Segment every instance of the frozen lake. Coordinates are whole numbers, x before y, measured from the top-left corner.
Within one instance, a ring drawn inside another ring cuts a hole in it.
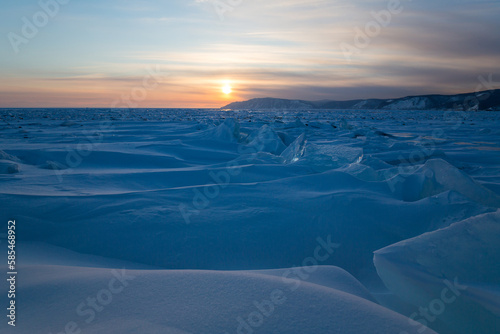
[[[37,321],[19,321],[19,333],[31,333],[38,328],[58,334],[72,320],[82,332],[207,333],[434,333],[422,327],[422,323],[440,333],[500,333],[500,116],[499,112],[385,111],[228,111],[208,109],[140,109],[124,110],[86,109],[0,109],[0,221],[16,220],[20,272],[18,300],[25,306],[18,312]],[[80,301],[106,287],[111,270],[125,267],[143,283],[124,291],[96,319],[75,313]],[[269,316],[251,301],[276,298]],[[302,283],[298,289],[286,290],[288,279]],[[263,321],[248,318],[254,310],[260,310]],[[178,307],[186,304],[193,305],[196,316]],[[273,295],[275,290],[286,291],[286,297]],[[0,234],[0,247],[6,243],[6,234]],[[134,311],[134,302],[145,312]],[[150,300],[162,295],[162,302]]]

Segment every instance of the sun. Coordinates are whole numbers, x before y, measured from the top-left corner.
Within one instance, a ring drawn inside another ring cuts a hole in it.
[[[222,88],[222,92],[227,95],[231,94],[232,93],[232,89],[229,83],[226,83]]]

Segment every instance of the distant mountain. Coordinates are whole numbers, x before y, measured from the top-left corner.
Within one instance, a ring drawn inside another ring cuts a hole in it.
[[[242,102],[236,102],[226,105],[221,109],[290,109],[294,110],[315,109],[374,109],[397,110],[464,110],[468,111],[485,110],[495,110],[500,111],[500,89],[479,92],[453,95],[432,95],[412,96],[394,99],[373,99],[342,101],[331,101],[329,100],[319,101],[292,100],[272,98],[257,98]]]

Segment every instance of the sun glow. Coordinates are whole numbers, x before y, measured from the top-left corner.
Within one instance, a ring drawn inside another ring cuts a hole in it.
[[[226,83],[222,88],[222,92],[227,95],[230,95],[228,94],[232,93],[232,89],[229,83]]]

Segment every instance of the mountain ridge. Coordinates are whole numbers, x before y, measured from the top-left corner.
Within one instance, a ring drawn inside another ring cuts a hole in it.
[[[268,97],[266,98],[256,98],[245,101],[230,103],[220,109],[289,109],[295,110],[312,109],[325,109],[329,110],[356,109],[417,110],[461,110],[468,111],[491,110],[500,111],[500,89],[471,93],[466,93],[451,95],[443,95],[437,94],[409,96],[400,98],[388,99],[359,99],[343,101],[330,100],[312,101],[293,99],[284,99]]]

